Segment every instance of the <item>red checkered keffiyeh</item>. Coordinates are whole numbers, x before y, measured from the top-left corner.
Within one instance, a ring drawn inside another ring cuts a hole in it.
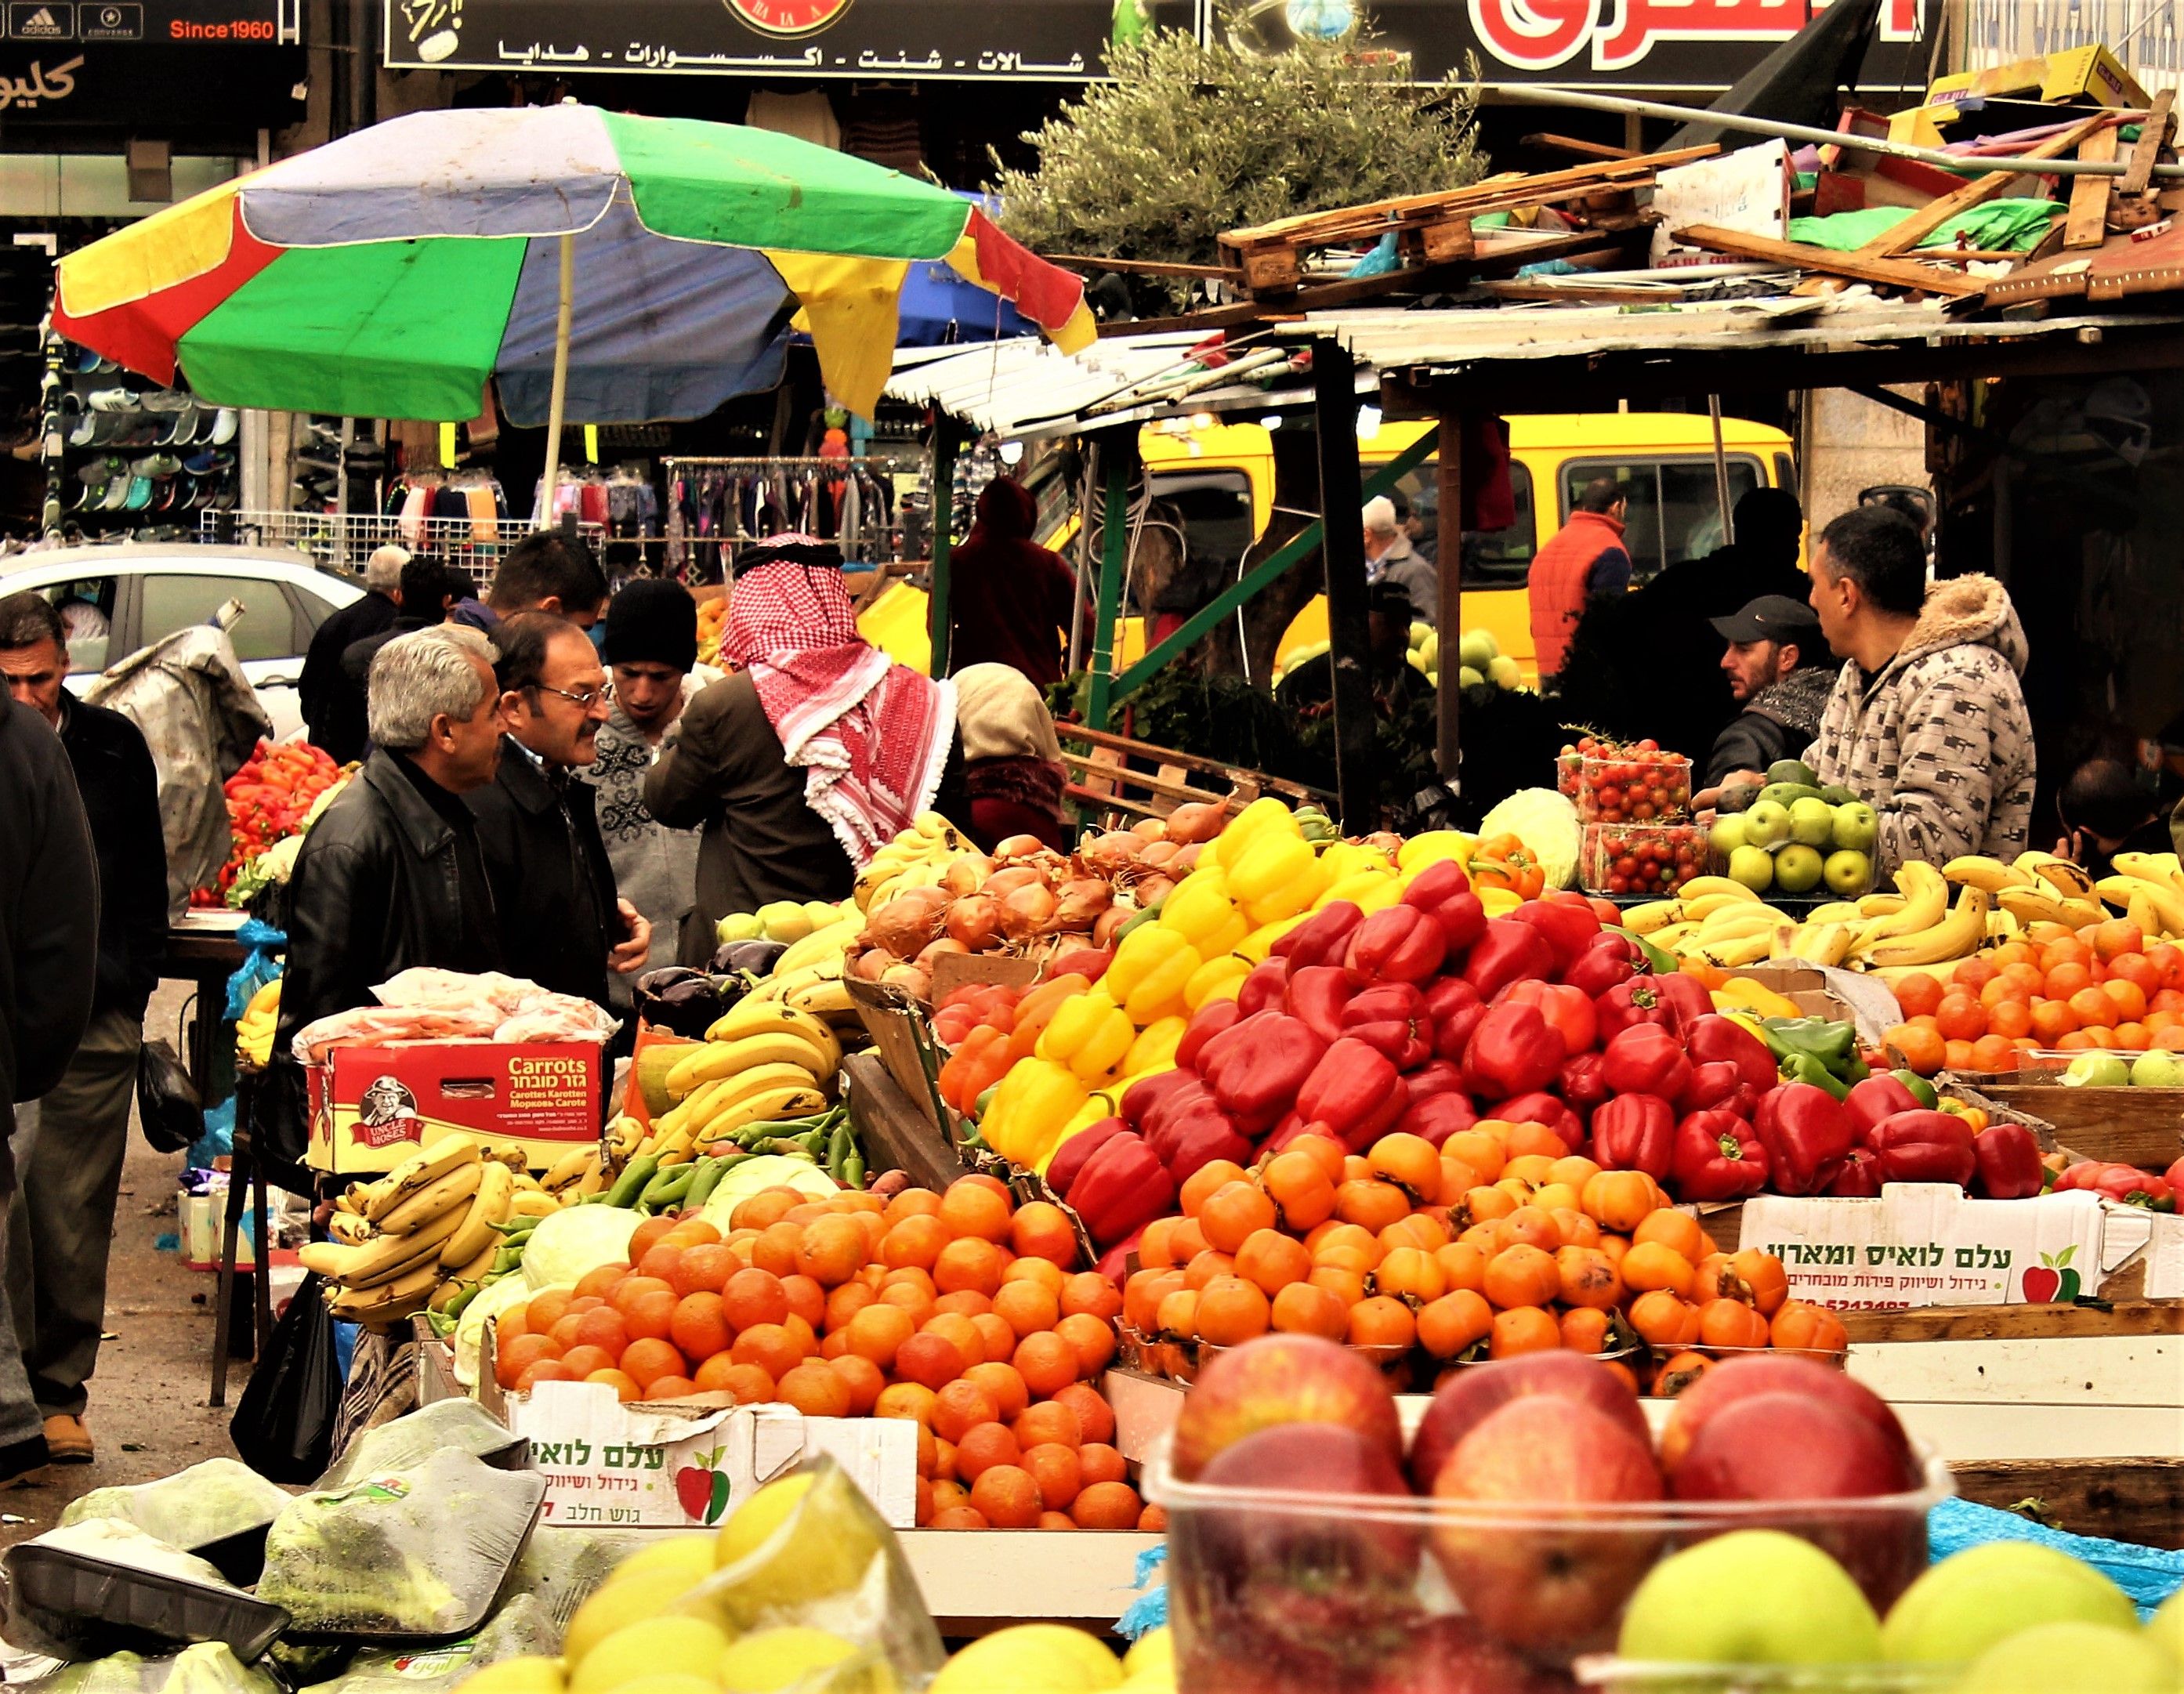
[[[782,741],[788,764],[806,770],[805,802],[833,827],[850,861],[860,868],[932,804],[955,737],[955,689],[894,663],[861,637],[840,573],[838,554],[828,544],[801,535],[773,538],[738,560],[721,649],[723,657],[750,671],[762,709]]]

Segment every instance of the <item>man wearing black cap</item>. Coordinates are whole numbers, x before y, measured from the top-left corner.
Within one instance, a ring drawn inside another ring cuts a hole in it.
[[[651,925],[648,969],[676,963],[679,928],[695,903],[700,831],[667,827],[643,804],[643,780],[666,746],[673,743],[683,708],[696,689],[691,673],[698,664],[697,608],[690,592],[675,582],[639,579],[628,583],[609,602],[602,655],[612,680],[611,710],[596,735],[597,758],[577,773],[595,790],[598,822],[621,898],[630,901]],[[623,978],[612,984],[617,1000],[625,992]]]
[[[1724,787],[1763,781],[1766,769],[1776,761],[1801,756],[1816,733],[1836,671],[1810,605],[1785,596],[1770,594],[1751,600],[1733,616],[1708,620],[1728,645],[1719,666],[1741,710],[1715,738],[1707,766],[1707,790],[1694,797],[1695,805],[1711,805]]]

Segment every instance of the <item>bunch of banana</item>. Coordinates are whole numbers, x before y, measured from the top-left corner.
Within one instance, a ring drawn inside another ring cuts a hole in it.
[[[1898,868],[1894,879],[1900,899],[1874,900],[1874,905],[1847,949],[1844,962],[1855,969],[1871,962],[1874,950],[1896,939],[1925,934],[1949,917],[1949,885],[1935,867],[1920,861],[1909,861]],[[1858,903],[1861,914],[1869,911],[1865,900]]]
[[[2112,875],[2099,881],[2095,889],[2103,900],[2120,908],[2137,923],[2150,940],[2155,934],[2170,937],[2184,936],[2184,867],[2176,853],[2153,854],[2129,851],[2114,855]]]
[[[2060,922],[2074,929],[2101,921],[2108,915],[2090,873],[2073,862],[2045,851],[2023,852],[2010,864],[1988,855],[1961,855],[1942,866],[1941,874],[1949,883],[1980,889],[1990,896],[1992,905],[2020,925],[2035,922]],[[2116,903],[2127,906],[2127,898]]]
[[[892,841],[878,850],[857,878],[852,895],[860,911],[868,911],[902,889],[936,885],[955,860],[979,851],[969,838],[937,812],[924,812]]]
[[[540,1191],[560,1206],[577,1204],[590,1195],[603,1191],[606,1184],[606,1174],[600,1146],[593,1143],[571,1151],[549,1167],[538,1182]],[[634,1120],[617,1119],[617,1123],[627,1122],[634,1124]]]
[[[238,1062],[247,1070],[263,1071],[270,1066],[277,1023],[281,978],[276,977],[260,986],[237,1022],[237,1052]]]
[[[675,1105],[655,1121],[651,1133],[630,1151],[631,1158],[652,1155],[663,1163],[677,1162],[752,1124],[804,1117],[825,1109],[841,1063],[841,1048],[833,1029],[818,1016],[783,1001],[748,996],[712,1024],[705,1043],[694,1048],[669,1071],[665,1089]]]
[[[1886,977],[1892,972],[1927,967],[1969,957],[1987,941],[1987,920],[1993,898],[1983,889],[1967,883],[1959,889],[1954,906],[1930,925],[1914,930],[1899,930],[1865,945],[1858,958],[1866,970]]]
[[[1701,876],[1686,882],[1674,898],[1643,903],[1624,913],[1626,928],[1680,957],[1702,958],[1721,967],[1735,967],[1759,962],[1769,957],[1775,930],[1794,922],[1743,884],[1726,877]]]
[[[299,1251],[299,1261],[333,1284],[328,1302],[336,1317],[382,1329],[425,1309],[444,1279],[479,1281],[491,1268],[504,1224],[515,1206],[518,1170],[526,1162],[520,1148],[485,1148],[472,1137],[448,1136],[410,1157],[375,1183],[353,1184],[337,1204],[330,1241],[309,1244]]]
[[[779,968],[755,989],[738,1005],[774,1004],[809,1015],[833,1029],[857,1030],[862,1028],[845,978],[844,958],[838,953],[829,961],[784,973]]]

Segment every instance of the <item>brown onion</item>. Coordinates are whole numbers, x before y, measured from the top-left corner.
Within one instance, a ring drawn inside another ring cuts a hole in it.
[[[1057,905],[1056,895],[1043,884],[1036,883],[1016,889],[1000,902],[1000,924],[1003,933],[1012,942],[1045,933],[1052,924]]]
[[[885,971],[902,962],[899,958],[878,947],[868,947],[847,961],[847,973],[856,979],[878,982]]]
[[[1021,833],[1001,839],[996,845],[993,857],[997,860],[1005,861],[1032,856],[1047,850],[1045,844],[1034,835]]]
[[[1142,868],[1157,868],[1167,866],[1184,849],[1173,840],[1163,840],[1150,844],[1139,856],[1138,864]]]
[[[1205,844],[1194,843],[1185,845],[1164,867],[1179,878],[1195,867]]]
[[[1137,821],[1131,825],[1128,832],[1150,843],[1167,839],[1167,828],[1164,821],[1157,816]]]
[[[969,952],[983,952],[993,950],[1000,942],[1001,901],[991,894],[981,893],[967,896],[956,901],[949,912],[946,921],[947,936]]]
[[[1117,932],[1139,911],[1140,908],[1133,904],[1117,901],[1100,914],[1093,924],[1090,939],[1092,946],[1104,949],[1112,945]]]
[[[1089,929],[1098,917],[1113,903],[1113,891],[1111,883],[1096,878],[1079,878],[1063,883],[1056,892],[1056,903],[1051,926],[1058,929],[1072,931]]]
[[[963,855],[952,861],[944,873],[939,886],[950,896],[960,897],[977,891],[994,869],[994,861],[983,854],[972,853]]]
[[[979,892],[999,900],[1004,899],[1018,889],[1041,882],[1040,872],[1034,867],[1023,866],[1011,866],[996,872],[985,881]]]
[[[1373,847],[1387,855],[1391,863],[1405,844],[1402,836],[1391,832],[1382,831],[1373,833],[1362,838],[1363,844]]]
[[[1228,822],[1228,807],[1223,803],[1189,803],[1178,805],[1166,818],[1167,839],[1186,845],[1202,843],[1217,837]]]
[[[897,964],[889,967],[879,979],[884,984],[902,989],[912,998],[920,1001],[929,1001],[932,992],[932,978],[930,972],[916,965]]]
[[[941,932],[945,897],[939,889],[914,889],[883,902],[867,914],[865,938],[870,945],[882,947],[901,960],[913,957]],[[926,894],[939,895],[939,899],[920,898]]]
[[[944,936],[928,945],[916,958],[916,965],[929,972],[933,969],[939,958],[944,956],[967,956],[972,950],[962,942],[950,936]]]
[[[1112,875],[1133,865],[1145,844],[1144,839],[1126,831],[1109,833],[1088,838],[1077,850],[1077,859],[1089,872]]]
[[[1144,878],[1134,886],[1134,895],[1141,906],[1149,907],[1159,905],[1173,892],[1176,885],[1173,879],[1163,873]]]

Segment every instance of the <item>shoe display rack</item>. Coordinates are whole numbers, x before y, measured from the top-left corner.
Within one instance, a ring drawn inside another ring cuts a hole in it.
[[[368,422],[315,415],[303,421],[298,435],[292,461],[292,505],[299,512],[339,515],[378,510],[386,476],[386,449]]]
[[[87,349],[65,343],[57,410],[59,429],[47,437],[49,454],[57,441],[63,458],[62,535],[67,542],[175,541],[195,538],[203,512],[233,510],[240,485],[235,447],[240,417],[235,409],[201,405],[183,388],[156,387]]]

